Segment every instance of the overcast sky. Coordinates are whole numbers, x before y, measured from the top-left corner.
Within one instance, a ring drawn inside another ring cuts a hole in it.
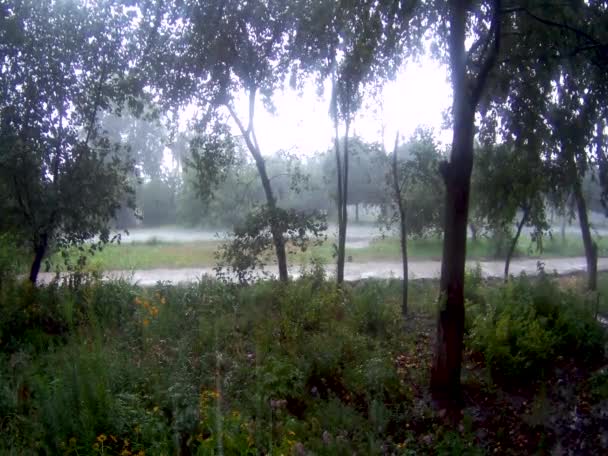
[[[392,150],[395,136],[397,130],[407,139],[419,125],[434,128],[437,138],[444,144],[451,143],[451,130],[442,130],[444,114],[451,104],[451,89],[447,80],[447,69],[428,58],[418,63],[411,63],[399,73],[395,81],[387,83],[383,91],[383,106],[370,100],[365,101],[368,107],[361,110],[354,123],[353,129],[356,134],[369,141],[379,141],[381,136],[381,124],[385,125],[385,144],[388,150]],[[274,101],[277,111],[274,115],[266,111],[261,103],[257,103],[255,123],[257,136],[263,154],[269,154],[281,149],[293,149],[294,152],[306,155],[325,150],[332,145],[333,135],[333,126],[329,114],[329,90],[321,99],[317,96],[315,87],[312,83],[303,92],[301,96],[294,91],[290,90],[275,94]],[[244,96],[237,108],[243,119],[247,118],[247,100]],[[233,125],[236,135],[239,130]]]

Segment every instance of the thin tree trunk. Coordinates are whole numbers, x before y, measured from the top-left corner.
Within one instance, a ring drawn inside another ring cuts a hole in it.
[[[471,240],[472,242],[476,242],[478,238],[478,230],[475,224],[474,223],[470,223],[469,225],[471,232]]]
[[[504,275],[504,279],[506,283],[509,278],[509,271],[510,263],[519,239],[522,230],[527,220],[529,213],[529,209],[526,207],[523,212],[522,217],[517,227],[516,233],[512,241],[507,253],[505,264]]]
[[[342,164],[339,141],[338,130],[338,123],[337,114],[335,114],[334,122],[335,130],[335,151],[337,175],[337,201],[338,223],[338,237],[337,260],[336,276],[338,285],[342,283],[344,275],[344,251],[341,246],[343,219],[343,212],[342,208],[343,202],[343,198],[342,194],[343,190],[342,179],[343,179],[342,172]]]
[[[592,239],[585,200],[581,188],[580,180],[577,180],[574,185],[574,196],[577,206],[578,215],[584,247],[587,266],[588,283],[587,287],[589,291],[597,291],[597,245]]]
[[[355,221],[358,223],[360,221],[359,216],[359,203],[356,203],[355,206]]]
[[[264,160],[257,151],[254,155],[255,161],[265,194],[267,203],[271,213],[270,227],[276,254],[279,273],[279,279],[284,282],[288,282],[288,273],[285,243],[282,232],[276,219],[276,212],[277,208],[271,185],[267,173]]]
[[[226,105],[232,117],[236,123],[256,164],[265,194],[267,205],[271,213],[271,218],[269,222],[272,237],[276,255],[280,281],[287,282],[288,278],[287,258],[284,238],[276,216],[277,205],[266,169],[265,162],[256,139],[253,127],[253,119],[256,90],[251,89],[249,95],[249,127],[246,129],[230,105]]]
[[[35,285],[38,277],[43,259],[47,249],[48,243],[48,238],[46,234],[44,234],[39,242],[34,249],[34,258],[33,262],[31,266],[29,277],[30,282]]]
[[[466,21],[468,4],[467,0],[454,0],[450,5],[449,19],[450,27],[448,39],[453,90],[453,140],[450,161],[442,164],[442,172],[446,186],[446,205],[445,209],[443,253],[440,286],[440,308],[438,318],[434,358],[431,373],[431,390],[434,400],[453,409],[459,406],[462,398],[460,381],[464,330],[464,285],[470,183],[473,161],[474,121],[476,108],[484,89],[487,78],[496,60],[499,48],[500,26],[500,0],[494,1],[492,24],[486,45],[493,39],[493,46],[489,46],[476,77],[471,80],[467,75],[466,63],[469,58],[465,49]]]
[[[398,208],[400,220],[400,245],[402,257],[403,276],[402,285],[402,304],[401,308],[403,317],[406,318],[408,311],[408,286],[409,284],[408,269],[407,236],[406,213],[406,205],[403,199],[398,171],[397,160],[398,135],[397,133],[392,159],[392,170],[394,197]]]
[[[337,278],[339,284],[343,283],[344,279],[344,268],[346,255],[345,254],[345,248],[347,228],[348,218],[347,208],[348,204],[348,182],[349,160],[348,138],[349,134],[349,122],[347,119],[346,124],[344,140],[343,170],[342,175],[342,223],[340,228],[339,245],[338,268],[340,272],[338,279]]]
[[[336,279],[338,284],[342,284],[344,280],[345,252],[345,245],[348,216],[347,212],[348,196],[348,179],[349,157],[348,141],[350,122],[348,118],[345,122],[345,130],[343,152],[343,157],[341,159],[339,139],[339,131],[338,127],[339,123],[335,79],[332,83],[332,113],[334,121],[335,139],[335,148],[338,188],[337,196],[338,206],[338,237],[337,256]]]

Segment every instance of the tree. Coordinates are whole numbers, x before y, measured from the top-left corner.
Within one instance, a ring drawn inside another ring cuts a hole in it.
[[[372,86],[377,80],[390,76],[399,65],[403,56],[403,45],[416,43],[423,27],[412,19],[416,2],[398,2],[382,1],[336,2],[328,0],[302,0],[293,2],[294,17],[297,17],[291,48],[292,71],[296,82],[298,69],[304,74],[316,74],[321,87],[327,79],[331,79],[331,99],[329,112],[335,131],[334,143],[336,166],[336,195],[338,210],[337,281],[340,285],[344,279],[345,245],[348,220],[347,208],[349,199],[349,163],[350,159],[349,142],[350,131],[355,114],[361,103],[363,89]],[[344,123],[344,133],[340,135],[339,126]]]
[[[98,124],[99,112],[112,109],[112,101],[133,106],[138,104],[125,80],[128,70],[128,50],[124,45],[129,34],[131,16],[121,3],[108,0],[89,5],[71,1],[59,2],[48,0],[41,2],[7,2],[2,6],[0,27],[1,83],[2,96],[0,100],[0,186],[3,190],[2,223],[18,233],[19,242],[27,243],[34,254],[29,276],[31,282],[35,283],[44,257],[50,248],[62,249],[72,245],[78,246],[97,235],[102,243],[109,241],[109,222],[125,197],[132,204],[133,193],[127,177],[132,171],[132,163],[121,159],[118,149],[99,133]]]
[[[408,306],[408,266],[407,243],[408,237],[423,237],[430,233],[440,232],[442,222],[443,186],[438,170],[440,162],[442,157],[435,142],[432,131],[418,128],[406,143],[398,148],[398,137],[396,138],[395,147],[391,155],[390,170],[387,177],[388,190],[391,194],[390,203],[394,209],[388,218],[381,216],[381,223],[389,228],[398,223],[403,267],[402,298],[402,315],[406,317]]]
[[[175,105],[194,103],[199,106],[204,114],[200,124],[203,129],[212,117],[224,121],[220,114],[225,113],[236,125],[243,141],[255,163],[265,195],[268,215],[278,210],[277,201],[267,170],[266,163],[256,136],[255,125],[255,113],[259,96],[270,107],[272,93],[284,82],[287,69],[286,59],[291,17],[286,3],[280,1],[266,2],[256,1],[250,2],[209,0],[204,2],[170,2],[163,8],[144,9],[145,23],[157,24],[150,30],[142,29],[146,41],[156,43],[151,48],[149,62],[153,66],[154,82],[160,93]],[[277,217],[271,216],[268,220],[278,266],[280,280],[287,281],[288,275],[285,240]],[[247,114],[243,120],[237,109],[236,103],[240,94],[244,94],[248,102]]]
[[[516,32],[509,39],[503,70],[494,77],[489,111],[484,117],[493,129],[500,121],[502,134],[517,150],[533,142],[537,151],[527,153],[530,164],[539,163],[552,167],[550,174],[556,177],[546,190],[553,205],[565,216],[571,199],[576,203],[587,260],[590,279],[589,286],[594,289],[596,255],[588,224],[586,206],[581,186],[582,181],[593,166],[592,142],[596,121],[601,118],[599,107],[606,101],[606,45],[608,37],[605,27],[608,16],[601,1],[582,4],[540,3],[533,2],[520,5],[513,5],[503,11],[509,18],[512,29]]]
[[[496,232],[511,234],[512,224],[517,217],[515,233],[509,241],[506,253],[504,272],[505,282],[509,277],[509,266],[524,226],[533,228],[533,237],[540,243],[544,232],[549,229],[545,203],[551,184],[552,171],[549,163],[542,160],[536,143],[524,141],[524,136],[518,137],[519,147],[507,144],[489,145],[484,146],[477,152],[476,165],[479,169],[478,178],[475,184],[478,188],[478,209],[489,225]]]
[[[473,162],[474,121],[479,101],[484,92],[488,77],[496,62],[500,48],[501,26],[501,1],[475,3],[462,0],[456,0],[449,3],[447,10],[449,28],[447,37],[453,93],[452,117],[453,121],[453,137],[450,161],[443,163],[442,172],[446,187],[445,224],[440,289],[440,302],[434,358],[431,374],[431,389],[436,400],[459,400],[464,324],[464,285],[470,181]],[[475,40],[467,52],[465,45],[468,24],[475,29],[469,34]],[[468,20],[469,13],[473,15],[472,20]]]

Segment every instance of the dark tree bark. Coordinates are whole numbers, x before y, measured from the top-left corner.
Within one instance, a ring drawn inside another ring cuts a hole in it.
[[[408,311],[408,288],[409,284],[408,269],[407,234],[406,215],[406,205],[403,200],[402,189],[400,182],[398,171],[397,153],[398,143],[398,133],[394,144],[395,145],[392,157],[392,172],[394,196],[398,208],[400,225],[400,246],[402,257],[403,276],[402,285],[402,304],[401,308],[403,317],[406,318]]]
[[[440,286],[440,308],[438,318],[434,358],[431,373],[431,389],[434,400],[451,408],[459,405],[461,401],[461,385],[460,381],[464,326],[464,285],[470,181],[473,162],[474,119],[476,108],[484,88],[488,75],[495,63],[499,47],[500,25],[500,0],[494,1],[492,25],[486,40],[486,52],[482,58],[476,77],[469,77],[467,69],[468,56],[465,50],[466,24],[468,1],[456,0],[449,4],[449,17],[450,27],[448,39],[453,90],[453,138],[450,162],[443,163],[442,172],[446,186],[446,198],[443,252]]]
[[[521,219],[517,227],[516,233],[508,249],[505,264],[504,274],[504,278],[505,282],[509,280],[509,271],[510,263],[522,230],[526,222],[529,215],[529,208],[525,207],[523,210],[523,214]]]
[[[254,159],[266,198],[267,205],[272,215],[269,223],[277,260],[280,281],[284,282],[288,282],[288,272],[285,242],[281,228],[276,217],[276,211],[277,207],[271,184],[266,170],[265,161],[262,155],[258,144],[253,126],[253,120],[256,90],[252,88],[249,93],[249,127],[246,129],[231,106],[226,106],[242,134],[248,149]]]
[[[588,290],[593,292],[597,290],[597,245],[592,239],[587,210],[580,182],[580,180],[577,180],[574,185],[574,192],[573,192],[577,207],[577,213],[579,220],[584,247],[587,266],[588,285],[587,286]]]
[[[43,258],[46,253],[48,246],[48,237],[45,233],[41,238],[36,244],[34,248],[34,258],[33,262],[31,266],[29,277],[30,282],[35,285],[39,274]]]
[[[348,185],[349,153],[348,142],[350,123],[348,117],[345,122],[345,130],[343,150],[343,155],[341,159],[338,124],[339,125],[336,88],[334,80],[332,92],[332,110],[334,119],[335,141],[335,149],[337,172],[337,180],[338,190],[337,194],[338,220],[338,237],[337,258],[336,279],[338,284],[342,284],[344,280],[345,254],[345,246],[348,216],[347,212],[348,196]]]

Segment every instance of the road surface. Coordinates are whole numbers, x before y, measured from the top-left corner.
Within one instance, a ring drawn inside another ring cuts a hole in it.
[[[110,279],[125,278],[142,286],[150,286],[159,281],[168,281],[174,283],[195,281],[204,275],[216,276],[212,267],[194,268],[172,269],[162,268],[146,270],[124,271],[109,271],[104,273],[104,277]],[[397,262],[370,262],[366,263],[345,263],[345,280],[350,281],[371,278],[402,278],[402,265]],[[575,257],[573,258],[557,258],[543,259],[544,267],[547,272],[556,272],[560,274],[567,274],[586,271],[585,257]],[[414,279],[426,279],[439,278],[441,266],[440,261],[426,260],[409,262],[409,278]],[[467,267],[473,268],[479,263],[483,276],[488,277],[503,277],[504,261],[472,261],[467,263]],[[510,271],[512,275],[519,275],[522,271],[529,275],[535,275],[538,271],[537,266],[539,259],[514,259],[511,264]],[[40,273],[39,278],[40,283],[48,283],[55,277],[55,273]],[[599,258],[598,263],[598,271],[608,270],[608,258]],[[335,265],[326,265],[326,272],[330,275],[335,274]],[[291,268],[290,277],[297,277],[300,273],[300,268]],[[267,268],[267,273],[276,275],[276,267],[271,266]]]

